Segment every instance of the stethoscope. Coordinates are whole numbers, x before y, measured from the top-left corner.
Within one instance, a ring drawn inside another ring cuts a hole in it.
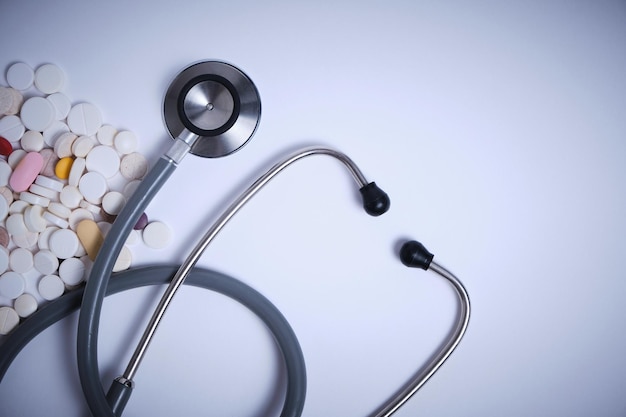
[[[368,182],[356,164],[343,153],[324,147],[308,148],[297,152],[280,161],[261,176],[229,206],[203,236],[180,266],[165,265],[139,268],[112,274],[113,267],[129,233],[152,199],[188,153],[209,158],[221,157],[237,151],[249,141],[257,129],[261,112],[260,96],[251,79],[239,69],[225,62],[203,61],[187,67],[174,78],[164,97],[164,122],[174,142],[145,177],[114,222],[95,260],[85,287],[67,293],[59,299],[45,306],[20,325],[0,346],[0,380],[21,349],[45,328],[80,308],[77,338],[78,371],[84,396],[93,415],[100,417],[121,416],[134,388],[133,379],[163,316],[178,289],[185,283],[221,293],[238,301],[261,318],[273,335],[283,356],[287,381],[287,389],[280,417],[299,417],[304,407],[306,392],[306,370],[302,351],[294,332],[285,318],[268,299],[250,287],[231,277],[195,266],[203,252],[233,216],[262,188],[277,175],[297,161],[313,155],[325,155],[335,158],[346,167],[358,185],[365,211],[377,217],[389,210],[389,197],[373,182]],[[157,284],[168,285],[139,342],[123,374],[114,380],[106,395],[99,376],[98,357],[98,330],[103,299],[107,295],[137,287]],[[435,356],[372,416],[388,417],[408,401],[439,368],[456,348],[467,329],[470,313],[470,301],[464,286],[453,274],[433,261],[433,255],[418,241],[407,241],[400,250],[400,259],[406,266],[432,270],[450,282],[458,294],[460,307],[455,327]]]

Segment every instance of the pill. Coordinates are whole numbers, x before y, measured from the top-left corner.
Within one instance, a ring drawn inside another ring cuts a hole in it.
[[[34,81],[35,77],[33,69],[25,63],[21,62],[17,62],[9,67],[7,71],[6,78],[9,85],[14,88],[18,90],[26,90],[31,87]]]
[[[72,212],[72,210],[61,203],[57,202],[52,202],[48,205],[47,209],[49,212],[59,217],[64,219],[68,219],[70,216]]]
[[[59,158],[71,157],[73,155],[72,150],[72,146],[77,137],[74,133],[70,132],[65,132],[58,137],[54,143],[54,150],[56,154]]]
[[[69,227],[69,221],[62,218],[48,211],[47,211],[43,213],[42,217],[47,221],[51,223],[59,228],[63,228],[64,229]]]
[[[91,136],[81,136],[76,139],[72,145],[71,151],[74,156],[84,158],[91,150],[95,145],[96,147],[97,141]]]
[[[0,194],[7,202],[9,204],[13,203],[14,199],[12,190],[11,190],[6,186],[0,186]]]
[[[9,204],[5,198],[4,197],[0,197],[0,221],[4,221],[9,212]]]
[[[102,209],[107,213],[113,215],[118,215],[126,202],[125,198],[122,193],[116,191],[112,191],[105,194],[102,199]],[[8,206],[7,211],[8,213]]]
[[[15,200],[9,207],[9,214],[15,214],[20,213],[18,214],[23,214],[25,210],[29,205],[27,202],[19,200]]]
[[[25,129],[24,125],[19,117],[14,115],[8,115],[0,118],[0,136],[1,136],[13,143],[17,143],[24,133]]]
[[[55,120],[64,120],[67,116],[71,108],[71,102],[69,98],[64,94],[60,92],[56,92],[46,97],[47,100],[51,102],[51,103],[55,109]]]
[[[21,200],[28,203],[29,203],[33,205],[38,205],[43,207],[47,207],[50,203],[50,199],[43,197],[37,195],[26,191],[19,193],[20,199]]]
[[[10,307],[5,306],[0,308],[0,335],[6,335],[10,333],[19,323],[19,316],[15,310]]]
[[[44,161],[42,169],[40,172],[41,175],[51,178],[51,177],[55,176],[55,169],[57,162],[58,164],[59,159],[54,152],[54,150],[49,148],[45,148],[40,151],[40,155],[41,155]]]
[[[69,229],[59,229],[50,235],[48,241],[49,248],[55,256],[60,259],[66,259],[74,256],[79,248],[79,241],[75,232]]]
[[[72,164],[68,178],[68,185],[77,186],[79,185],[79,182],[84,173],[86,167],[86,163],[85,159],[81,157],[76,157]]]
[[[13,308],[20,317],[24,318],[28,317],[34,313],[38,309],[38,304],[36,298],[30,294],[24,293],[17,298],[14,302]]]
[[[59,195],[60,202],[68,208],[73,209],[79,207],[81,200],[84,200],[82,195],[76,186],[66,185],[62,190]]]
[[[13,271],[8,271],[0,275],[0,296],[8,298],[12,300],[20,296],[25,290],[26,284],[24,278],[20,273]]]
[[[0,246],[0,274],[4,273],[9,267],[9,259],[10,253],[6,246]]]
[[[61,90],[65,81],[65,76],[62,70],[57,66],[53,64],[44,64],[37,68],[34,74],[34,84],[37,89],[45,94],[50,94],[55,93]]]
[[[114,140],[114,145],[117,151],[121,154],[129,154],[135,152],[137,148],[138,143],[136,135],[130,131],[121,131],[115,135]]]
[[[54,274],[52,273],[56,272],[59,266],[59,261],[57,257],[49,250],[40,250],[33,255],[33,260],[34,268],[41,273],[45,275]]]
[[[26,131],[20,140],[20,144],[23,150],[27,152],[38,152],[43,149],[44,145],[44,141],[43,136],[40,132],[31,130]]]
[[[0,155],[6,156],[10,155],[13,150],[13,148],[12,144],[8,140],[3,137],[0,136]]]
[[[28,129],[42,132],[48,128],[55,120],[56,111],[53,106],[49,101],[42,97],[35,96],[28,99],[23,103],[20,113],[20,115],[23,125]]]
[[[127,200],[131,197],[141,182],[140,180],[132,180],[129,182],[124,186],[123,193]]]
[[[79,284],[84,281],[85,277],[86,267],[84,263],[78,258],[69,258],[64,260],[63,260],[59,266],[58,274],[62,281],[68,286],[75,286]]]
[[[157,221],[153,221],[147,225],[143,230],[142,236],[145,244],[149,247],[155,249],[161,249],[167,246],[171,238],[171,231],[169,227],[164,223]]]
[[[6,88],[2,91],[6,91],[9,96],[9,98],[5,103],[5,105],[10,103],[10,107],[7,109],[5,106],[1,111],[0,109],[0,114],[11,115],[16,115],[20,110],[24,100],[23,95],[17,90],[13,88]],[[2,100],[0,97],[0,103]],[[0,106],[2,106],[1,102]]]
[[[69,132],[69,128],[66,123],[62,122],[63,121],[54,120],[48,128],[44,130],[42,134],[44,141],[48,146],[53,147],[56,143],[60,136],[64,134]]]
[[[89,211],[94,214],[100,214],[101,210],[99,206],[90,203],[85,200],[81,200],[78,206]]]
[[[9,266],[11,270],[18,273],[23,274],[29,271],[33,268],[34,264],[33,254],[29,250],[19,247],[11,251],[9,258]]]
[[[16,192],[26,191],[35,180],[43,165],[43,157],[37,152],[28,152],[17,165],[13,171],[9,180],[9,186]]]
[[[24,214],[24,222],[26,226],[29,231],[39,233],[45,230],[47,226],[46,220],[42,217],[44,210],[42,206],[38,205],[31,205],[25,209]]]
[[[125,242],[126,245],[133,245],[137,244],[140,240],[140,235],[138,231],[136,230],[131,230]]]
[[[13,171],[11,167],[7,162],[0,160],[0,186],[5,187],[8,185],[10,177]]]
[[[120,159],[116,151],[111,147],[103,145],[97,145],[86,155],[86,166],[88,171],[94,171],[100,173],[106,178],[111,178],[119,171],[120,165]]]
[[[105,145],[112,146],[114,142],[115,135],[117,134],[117,130],[113,126],[109,125],[102,125],[98,130],[96,137],[100,144]]]
[[[145,212],[143,213],[142,213],[137,222],[133,228],[135,230],[142,230],[147,226],[148,222],[148,218]]]
[[[90,260],[94,261],[102,245],[104,239],[97,224],[92,220],[83,220],[76,226],[76,233]]]
[[[139,179],[143,178],[146,173],[148,168],[148,164],[146,158],[142,155],[138,153],[130,153],[122,158],[120,165],[120,173],[126,178],[132,180]]]
[[[93,204],[100,204],[102,198],[107,191],[108,187],[105,177],[97,171],[91,171],[93,172],[88,172],[81,177],[78,187],[84,199]]]
[[[30,250],[34,248],[38,241],[39,233],[28,231],[24,234],[18,235],[13,236],[13,243],[18,247],[28,249]]]
[[[15,213],[8,216],[5,222],[5,226],[10,236],[14,237],[20,235],[27,234],[28,230],[24,222],[23,214],[19,213]]]
[[[9,88],[0,86],[0,115],[15,114],[10,112],[14,105],[14,96],[12,92],[13,88]]]
[[[79,208],[72,211],[68,220],[69,221],[69,225],[71,229],[77,231],[77,227],[79,223],[80,223],[84,220],[89,220],[94,221],[94,214],[90,211],[83,208]]]
[[[60,230],[60,228],[55,226],[50,226],[43,232],[39,234],[38,241],[37,243],[40,250],[49,250],[49,238],[51,234],[58,230]]]
[[[62,182],[42,175],[38,175],[36,178],[34,183],[52,190],[59,192],[63,189],[64,185]]]
[[[93,135],[97,133],[102,124],[102,119],[101,114],[98,108],[92,104],[88,103],[81,103],[72,107],[67,117],[67,123],[70,128],[70,130],[78,135]]]
[[[0,226],[0,247],[2,247],[7,248],[9,244],[10,240],[8,232],[5,227]]]
[[[55,175],[60,179],[68,179],[71,168],[73,161],[73,157],[63,157],[65,158],[60,158],[55,167]]]
[[[127,246],[123,246],[113,267],[112,271],[117,272],[125,270],[129,268],[132,263],[132,253]]]
[[[58,192],[54,190],[44,187],[34,183],[29,188],[29,192],[33,194],[47,198],[50,200],[56,200],[58,197]]]
[[[40,295],[46,300],[50,301],[55,299],[59,297],[64,294],[65,287],[62,280],[57,275],[49,274],[51,275],[46,275],[41,278],[38,284],[38,290]]]

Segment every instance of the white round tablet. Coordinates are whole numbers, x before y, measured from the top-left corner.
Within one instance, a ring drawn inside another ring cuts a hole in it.
[[[38,241],[39,233],[35,232],[27,231],[25,234],[13,236],[13,241],[17,247],[26,249],[33,250]]]
[[[67,124],[62,121],[54,120],[48,128],[43,131],[43,137],[44,141],[48,146],[53,147],[55,146],[57,140],[64,134],[69,132],[69,128]]]
[[[45,130],[55,121],[56,111],[51,103],[43,97],[39,97],[32,97],[26,100],[22,106],[20,114],[23,125],[28,129],[42,132]]]
[[[53,274],[58,269],[59,265],[59,261],[57,257],[49,250],[40,250],[33,256],[34,264],[35,269],[41,273],[45,275]]]
[[[84,158],[91,150],[95,145],[96,147],[97,141],[91,136],[81,136],[76,139],[72,145],[72,153],[77,157]]]
[[[55,226],[50,226],[43,232],[41,232],[38,238],[38,246],[40,250],[49,250],[49,238],[51,234],[58,230],[60,230],[60,228]]]
[[[106,178],[111,178],[119,171],[120,165],[120,159],[114,148],[103,145],[99,145],[90,150],[86,157],[86,166],[88,171],[94,171],[100,173]]]
[[[51,102],[56,111],[55,120],[64,120],[67,116],[71,108],[71,102],[69,98],[63,93],[57,92],[46,97],[47,100]]]
[[[121,161],[120,166],[120,171],[123,176],[128,179],[132,180],[139,179],[143,178],[146,173],[148,169],[148,165],[147,161],[145,157],[139,153],[134,152],[124,156]]]
[[[25,128],[21,120],[18,116],[12,115],[1,117],[0,122],[0,136],[1,136],[13,143],[17,143],[25,132]]]
[[[44,145],[44,141],[42,133],[35,131],[30,130],[25,132],[23,136],[21,137],[20,142],[22,149],[28,152],[37,152],[41,150]]]
[[[75,232],[69,229],[59,229],[50,235],[48,242],[49,250],[60,259],[66,259],[74,256],[79,248],[79,240]]]
[[[80,259],[72,257],[74,258],[69,258],[62,261],[59,267],[59,275],[63,282],[67,285],[71,286],[75,286],[81,283],[85,279],[85,275],[86,269],[85,265]]]
[[[80,192],[76,186],[66,185],[61,191],[59,195],[60,202],[67,207],[71,209],[77,208],[83,198],[82,194]]]
[[[117,272],[122,271],[127,269],[131,266],[132,260],[132,253],[127,246],[123,246],[122,250],[120,252],[112,270],[113,272]]]
[[[162,249],[168,245],[172,235],[171,230],[166,224],[158,221],[153,221],[146,226],[143,230],[142,236],[145,244],[150,247],[154,249]]]
[[[82,176],[79,181],[78,188],[85,200],[93,204],[99,204],[107,191],[108,187],[105,176],[95,171],[91,171]]]
[[[70,130],[78,135],[93,135],[97,133],[102,124],[102,117],[99,109],[91,103],[80,103],[71,108],[67,118],[67,123],[70,128]]]
[[[126,200],[122,193],[115,191],[107,192],[102,199],[102,209],[107,213],[113,215],[118,215],[125,204]],[[8,212],[8,206],[7,209]]]
[[[114,142],[114,138],[117,133],[117,129],[110,125],[104,125],[99,128],[96,137],[100,144],[105,145],[112,146]]]
[[[121,131],[115,136],[114,141],[114,145],[117,150],[120,154],[128,154],[136,151],[138,145],[138,141],[136,136],[133,132],[129,131]]]
[[[81,221],[86,220],[94,220],[94,214],[90,211],[86,209],[82,208],[77,209],[73,210],[69,218],[69,225],[72,230],[76,230],[77,226]]]
[[[8,269],[9,265],[9,250],[5,247],[0,245],[0,274],[5,272]]]
[[[29,271],[33,268],[34,264],[33,254],[29,250],[22,248],[17,248],[10,252],[9,261],[9,266],[13,271],[18,273],[23,274]]]
[[[24,293],[25,288],[26,284],[24,278],[20,273],[13,271],[8,271],[0,275],[0,296],[2,296],[11,299],[15,299]]]
[[[33,69],[25,63],[21,62],[17,62],[9,67],[6,76],[7,81],[10,86],[18,90],[26,90],[31,87],[34,81],[35,77]]]
[[[53,300],[64,294],[65,288],[63,281],[56,275],[47,275],[42,277],[38,285],[38,291],[42,298],[49,301]]]
[[[0,335],[6,335],[10,333],[19,323],[19,316],[16,311],[12,308],[4,306],[6,307],[0,307]]]
[[[20,317],[25,318],[31,315],[37,310],[38,306],[37,300],[30,294],[26,293],[19,296],[14,302],[14,308],[16,312]]]
[[[63,87],[65,80],[65,76],[62,70],[57,66],[53,64],[44,64],[35,71],[35,76],[34,83],[37,89],[45,94],[51,94],[60,91]]]

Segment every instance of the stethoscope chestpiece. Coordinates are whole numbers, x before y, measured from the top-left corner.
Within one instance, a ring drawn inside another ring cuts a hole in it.
[[[218,61],[204,61],[191,65],[180,72],[169,86],[164,99],[164,116],[166,127],[173,138],[178,137],[185,129],[197,135],[198,139],[192,144],[190,152],[199,156],[213,158],[224,156],[235,152],[248,142],[253,135],[259,123],[261,111],[260,97],[255,85],[247,75],[232,65]]]

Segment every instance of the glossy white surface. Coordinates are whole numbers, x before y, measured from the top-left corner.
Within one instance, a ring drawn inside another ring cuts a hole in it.
[[[626,119],[626,5],[623,1],[481,2],[398,1],[292,2],[231,1],[39,2],[0,2],[0,67],[4,73],[15,62],[58,64],[66,76],[64,91],[74,104],[89,101],[101,109],[103,122],[137,134],[140,152],[153,162],[170,144],[161,118],[162,95],[177,72],[192,62],[214,58],[235,64],[250,76],[261,93],[263,113],[256,137],[234,156],[211,161],[189,155],[147,211],[150,219],[166,222],[174,233],[166,250],[132,247],[134,265],[180,261],[195,242],[199,229],[206,229],[232,199],[277,158],[305,145],[327,144],[345,152],[392,197],[392,210],[381,218],[371,218],[362,212],[351,178],[335,161],[320,157],[300,162],[269,186],[229,224],[199,264],[231,274],[261,291],[281,309],[297,333],[306,356],[309,381],[304,416],[367,416],[416,371],[449,332],[456,306],[451,289],[436,275],[403,267],[395,254],[402,239],[419,239],[465,283],[474,306],[467,336],[442,368],[397,416],[620,416],[626,413],[622,384],[626,368],[625,305]],[[138,374],[126,416],[215,415],[260,416],[280,399],[278,358],[269,335],[247,311],[218,296],[186,287],[175,301]],[[75,315],[44,332],[19,355],[0,386],[0,415],[86,415],[75,366]],[[105,385],[123,370],[139,331],[162,288],[147,288],[112,297],[105,302],[100,339],[101,369]]]

